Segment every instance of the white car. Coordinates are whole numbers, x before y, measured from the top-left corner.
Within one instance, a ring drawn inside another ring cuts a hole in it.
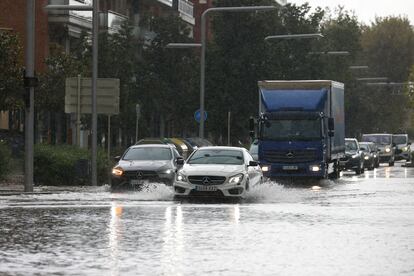
[[[247,191],[254,185],[261,183],[263,176],[261,169],[257,161],[254,161],[251,155],[246,149],[237,147],[202,147],[192,153],[183,166],[177,173],[174,183],[174,193],[176,197],[194,197],[198,196],[215,197],[230,197],[241,198],[245,197]]]

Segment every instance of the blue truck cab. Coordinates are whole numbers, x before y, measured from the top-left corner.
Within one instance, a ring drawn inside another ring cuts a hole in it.
[[[339,159],[345,155],[344,104],[344,87],[342,83],[326,80],[282,81],[258,81],[259,93],[259,117],[255,123],[251,120],[251,128],[252,136],[256,136],[258,145],[258,158],[265,176],[269,178],[286,177],[338,178],[340,174]]]

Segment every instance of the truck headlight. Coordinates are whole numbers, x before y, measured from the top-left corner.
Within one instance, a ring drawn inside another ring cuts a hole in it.
[[[270,171],[270,166],[266,165],[262,166],[261,168],[263,172],[267,172]]]
[[[309,168],[310,171],[313,172],[319,172],[321,169],[320,165],[311,165]]]
[[[229,178],[229,183],[232,184],[238,184],[242,182],[243,178],[243,174],[238,174],[236,175],[235,175]]]
[[[187,178],[184,174],[180,173],[178,173],[176,177],[176,180],[179,181],[183,182],[187,182]]]
[[[121,167],[114,167],[112,170],[112,175],[117,176],[122,176],[124,171],[123,170]]]

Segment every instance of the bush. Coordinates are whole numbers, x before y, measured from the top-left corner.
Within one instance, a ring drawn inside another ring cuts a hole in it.
[[[7,176],[10,171],[10,166],[11,152],[8,144],[4,142],[0,141],[0,179],[3,179]]]
[[[35,146],[34,155],[34,177],[35,183],[54,186],[69,185],[90,185],[91,183],[90,174],[83,176],[77,175],[77,167],[78,161],[82,159],[90,160],[90,151],[75,146],[61,145],[50,145],[40,144]],[[105,152],[100,150],[97,157],[97,164],[98,184],[103,184],[108,179],[109,163]],[[84,167],[81,167],[81,169],[88,170]]]

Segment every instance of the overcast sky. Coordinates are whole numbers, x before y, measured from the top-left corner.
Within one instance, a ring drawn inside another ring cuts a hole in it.
[[[357,16],[359,20],[367,24],[373,22],[376,16],[405,15],[409,18],[411,25],[414,25],[414,0],[288,0],[289,3],[300,4],[307,2],[309,3],[311,7],[316,7],[318,6],[331,8],[332,10],[339,5],[344,6],[348,10],[353,10]]]

